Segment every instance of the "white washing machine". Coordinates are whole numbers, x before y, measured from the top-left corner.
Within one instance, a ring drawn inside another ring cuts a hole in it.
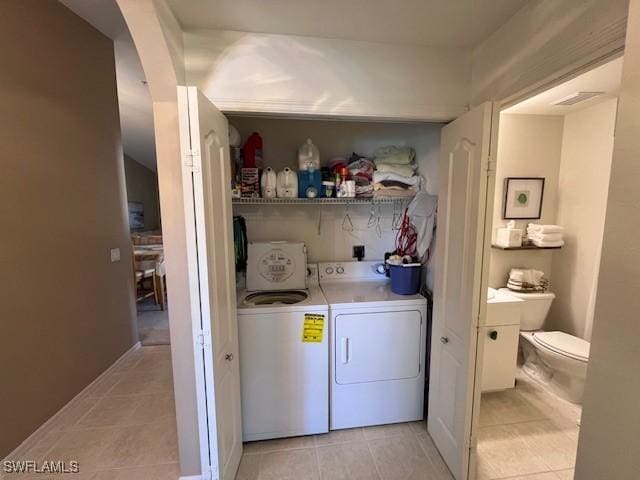
[[[320,284],[329,305],[330,329],[330,430],[419,420],[423,419],[426,339],[426,299],[420,295],[399,295],[392,292],[381,262],[364,262],[319,263]]]
[[[237,308],[239,331],[243,440],[248,441],[328,432],[329,423],[328,370],[328,306],[318,283],[317,265],[307,265],[303,244],[288,244],[280,242],[271,244],[249,244],[248,251],[247,282],[254,290],[240,289]]]

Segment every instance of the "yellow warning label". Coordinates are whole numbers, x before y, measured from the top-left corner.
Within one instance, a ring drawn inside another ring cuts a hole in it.
[[[303,343],[321,343],[323,338],[325,316],[320,314],[315,314],[305,313],[303,325],[302,340]]]

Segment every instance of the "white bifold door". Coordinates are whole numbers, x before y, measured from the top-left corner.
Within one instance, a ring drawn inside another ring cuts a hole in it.
[[[194,87],[178,87],[178,100],[187,246],[191,299],[191,305],[200,433],[200,448],[203,473],[202,478],[234,480],[242,453],[240,382],[238,359],[238,333],[236,315],[236,298],[232,209],[231,205],[230,168],[227,119],[211,102]]]
[[[495,183],[492,140],[496,138],[498,116],[491,103],[485,103],[465,114],[443,128],[442,132],[439,170],[440,174],[434,280],[434,302],[430,375],[428,430],[448,466],[457,480],[475,479],[475,450],[480,392],[480,378],[476,378],[480,365],[476,365],[478,327],[482,324],[486,305],[488,245],[490,241],[490,228],[486,227],[487,215],[491,216]]]

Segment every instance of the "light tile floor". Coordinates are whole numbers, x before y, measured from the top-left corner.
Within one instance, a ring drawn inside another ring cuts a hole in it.
[[[80,475],[4,475],[2,479],[43,480],[55,479],[96,480],[166,480],[179,478],[170,349],[167,345],[142,348],[129,354],[95,385],[78,398],[19,452],[14,460],[77,460],[80,464]],[[336,431],[329,434],[246,443],[236,480],[453,480],[427,432],[424,421]],[[572,480],[581,409],[550,394],[520,373],[517,387],[509,391],[483,395],[478,452],[478,479],[545,480]]]
[[[334,431],[327,434],[245,443],[244,452],[236,480],[443,480],[453,480],[427,432],[425,422],[416,422]]]
[[[516,388],[508,391],[483,394],[480,413],[480,429],[478,445],[478,480],[510,479],[515,480],[564,480],[573,479],[573,471],[575,464],[581,408],[555,396],[533,381],[522,372],[518,372]]]
[[[6,474],[2,479],[41,480],[57,479],[92,480],[173,480],[179,476],[170,346],[155,346],[141,348],[127,355],[95,385],[79,397],[55,419],[25,445],[12,460],[57,461],[79,461],[80,473],[63,475],[25,474]]]

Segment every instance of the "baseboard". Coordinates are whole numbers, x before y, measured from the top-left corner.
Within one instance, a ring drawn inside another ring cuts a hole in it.
[[[66,412],[92,387],[96,384],[121,363],[128,354],[141,348],[141,342],[139,341],[123,354],[110,366],[59,410],[39,427],[17,447],[4,458],[3,461],[18,458],[23,458],[23,456],[33,445],[36,438],[44,432],[46,432],[49,426]]]

